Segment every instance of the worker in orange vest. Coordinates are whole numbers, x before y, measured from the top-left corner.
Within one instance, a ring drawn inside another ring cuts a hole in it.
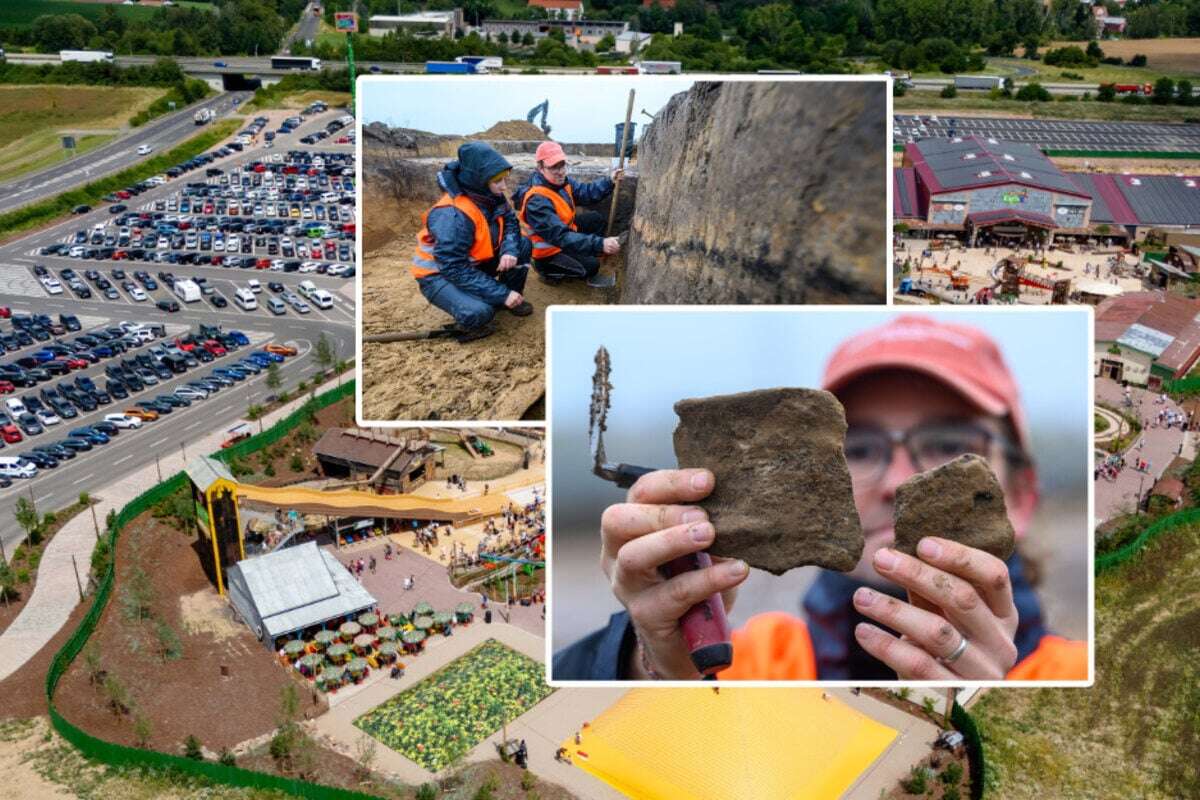
[[[733,662],[716,677],[733,680],[934,680],[956,683],[971,680],[1087,680],[1087,642],[1067,640],[1049,633],[1019,552],[1005,562],[985,552],[931,534],[920,541],[916,558],[894,550],[893,512],[897,487],[908,478],[967,453],[984,456],[1004,487],[1008,512],[1019,543],[1026,537],[1038,500],[1036,471],[1028,453],[1029,436],[1017,385],[993,340],[975,328],[908,315],[842,342],[827,364],[822,384],[843,403],[848,424],[845,451],[866,543],[861,560],[851,573],[822,570],[802,598],[806,621],[786,612],[759,613],[733,634]],[[728,606],[749,571],[744,561],[717,559],[712,567],[665,579],[657,569],[674,558],[708,548],[716,534],[703,511],[693,504],[712,493],[715,476],[703,469],[661,470],[642,477],[629,491],[627,503],[609,507],[601,519],[601,566],[625,610],[612,616],[607,627],[554,654],[554,679],[698,679],[678,622],[689,608],[720,590]]]
[[[492,147],[482,142],[469,142],[458,148],[458,160],[448,163],[436,180],[445,193],[424,216],[410,268],[426,300],[454,317],[460,343],[482,338],[496,331],[492,321],[496,310],[504,307],[517,316],[529,316],[534,308],[523,296],[532,245],[520,235],[518,224],[506,197],[511,164]]]
[[[595,278],[600,266],[599,255],[614,255],[620,251],[619,238],[600,236],[606,220],[601,213],[590,210],[577,210],[578,205],[593,205],[610,195],[623,170],[614,170],[611,179],[606,177],[590,183],[575,181],[569,177],[566,155],[559,143],[547,141],[540,144],[535,153],[537,169],[513,197],[522,233],[532,243],[533,267],[545,283],[556,284],[565,279],[583,279],[593,286],[611,286],[613,279],[599,280]]]

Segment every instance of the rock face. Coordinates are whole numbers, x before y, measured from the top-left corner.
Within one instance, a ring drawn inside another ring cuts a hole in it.
[[[700,504],[708,513],[718,534],[709,552],[714,555],[741,558],[751,565],[778,574],[799,566],[814,564],[843,571],[854,569],[865,543],[853,499],[850,475],[843,454],[846,425],[842,406],[832,394],[819,390],[780,388],[698,399],[684,399],[673,406],[681,421],[674,433],[675,451],[680,467],[707,467],[716,475],[716,490]]]
[[[895,506],[895,549],[915,556],[917,543],[923,536],[935,536],[960,542],[967,546],[984,550],[1004,560],[1012,554],[1014,547],[1014,532],[1008,518],[1002,488],[984,458],[973,455],[964,455],[942,466],[914,476],[897,487]]]
[[[885,86],[863,83],[727,82],[698,84],[671,99],[639,142],[639,190],[637,212],[628,249],[629,274],[622,292],[622,303],[885,303],[887,170]]]

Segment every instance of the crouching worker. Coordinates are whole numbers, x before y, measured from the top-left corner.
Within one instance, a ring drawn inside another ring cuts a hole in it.
[[[535,154],[538,169],[518,190],[514,198],[522,233],[532,244],[534,268],[545,282],[554,284],[566,279],[586,279],[589,286],[612,286],[612,279],[603,280],[595,277],[600,268],[599,255],[613,255],[620,251],[619,238],[599,236],[605,221],[600,213],[588,210],[577,211],[577,204],[592,205],[611,195],[615,181],[623,171],[615,170],[611,179],[605,178],[589,183],[577,182],[568,177],[566,154],[558,143],[547,141],[539,145]]]
[[[457,161],[450,162],[438,175],[438,183],[445,193],[424,216],[411,269],[426,300],[454,317],[460,343],[482,338],[494,332],[493,318],[497,309],[506,308],[516,316],[529,316],[534,307],[522,297],[531,253],[530,243],[521,236],[513,211],[506,198],[508,175],[512,168],[508,161],[484,142],[470,142],[459,147]]]

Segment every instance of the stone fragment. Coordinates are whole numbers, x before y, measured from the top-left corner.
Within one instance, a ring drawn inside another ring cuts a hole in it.
[[[954,540],[973,548],[984,550],[1003,560],[1012,554],[1014,547],[1014,532],[1007,514],[1002,487],[984,458],[969,453],[937,468],[913,476],[897,488],[894,513],[895,549],[915,556],[917,544],[922,537],[933,536]]]
[[[679,467],[706,467],[716,475],[715,491],[701,503],[716,528],[716,538],[709,551],[712,555],[737,558],[778,575],[796,567],[813,564],[847,572],[855,567],[865,544],[853,498],[851,480],[843,453],[846,424],[843,408],[831,393],[801,388],[779,388],[680,401],[673,407],[681,420],[673,436]]]

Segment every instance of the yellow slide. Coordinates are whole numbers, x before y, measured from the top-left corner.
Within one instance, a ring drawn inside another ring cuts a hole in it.
[[[236,490],[239,499],[263,503],[303,513],[322,514],[333,516],[376,516],[396,518],[446,521],[458,524],[501,514],[505,506],[510,502],[503,492],[474,497],[455,499],[443,499],[401,494],[383,495],[357,490],[323,491],[318,489],[294,487],[263,487],[238,483]]]

